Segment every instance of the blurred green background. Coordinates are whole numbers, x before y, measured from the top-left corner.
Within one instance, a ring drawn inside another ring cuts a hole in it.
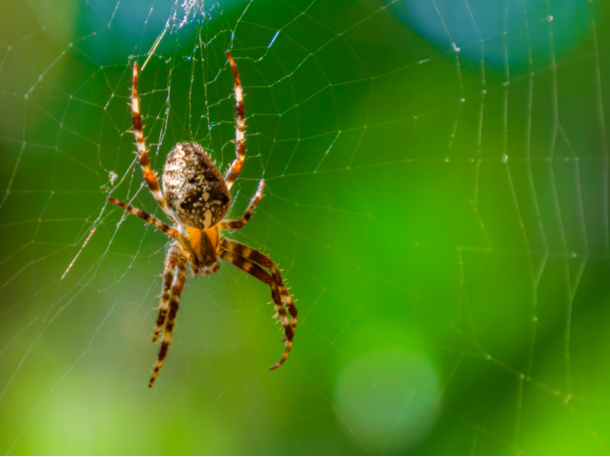
[[[5,0],[0,8],[0,291],[0,454],[607,454],[610,437],[610,354],[608,170],[609,23],[603,0],[443,1],[327,0],[183,2],[153,1]],[[159,346],[151,344],[167,237],[107,202],[109,194],[162,217],[135,161],[129,101],[132,62],[146,63],[140,81],[142,110],[153,168],[161,170],[167,153],[177,141],[199,141],[222,168],[234,158],[233,81],[224,54],[229,48],[236,60],[246,95],[248,157],[234,192],[233,216],[241,215],[262,176],[267,180],[266,194],[248,227],[227,235],[268,253],[283,269],[301,313],[292,354],[280,370],[267,371],[284,350],[266,286],[226,264],[213,277],[189,279],[182,300],[172,347],[153,390],[146,387]]]

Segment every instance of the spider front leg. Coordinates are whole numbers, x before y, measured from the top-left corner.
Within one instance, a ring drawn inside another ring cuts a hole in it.
[[[159,353],[149,384],[151,388],[163,364],[164,359],[167,354],[171,340],[179,305],[181,293],[183,291],[186,279],[186,267],[187,257],[178,242],[171,244],[168,254],[168,263],[175,263],[173,270],[171,288],[169,294],[168,306],[169,310]],[[161,315],[168,311],[161,308],[157,322],[162,319]],[[163,314],[163,320],[165,320],[165,316]]]
[[[241,219],[235,220],[228,220],[222,221],[218,224],[218,228],[223,229],[238,229],[243,227],[250,219],[255,209],[259,203],[262,198],[265,181],[261,180],[259,184],[256,192],[252,198],[248,206]]]
[[[167,211],[168,207],[167,202],[160,188],[155,174],[150,165],[150,161],[148,157],[140,112],[140,104],[138,96],[137,84],[139,71],[138,64],[134,63],[133,71],[131,104],[132,112],[132,120],[134,127],[134,133],[136,140],[140,163],[144,177],[155,199],[163,211],[173,220]]]
[[[170,298],[172,297],[172,285],[175,277],[174,273],[180,259],[181,247],[178,243],[173,243],[168,249],[165,262],[164,282],[156,325],[152,340],[154,342],[158,339],[161,329],[165,323],[167,318],[167,313],[169,309]]]
[[[284,284],[280,271],[272,260],[268,257],[260,252],[234,240],[223,239],[221,248],[220,257],[270,286],[273,300],[278,314],[284,330],[286,347],[283,356],[277,363],[270,367],[270,370],[274,370],[284,363],[291,349],[297,324],[297,309],[291,296]],[[269,269],[271,273],[269,273],[260,267],[265,267]],[[287,307],[290,317],[286,312]]]

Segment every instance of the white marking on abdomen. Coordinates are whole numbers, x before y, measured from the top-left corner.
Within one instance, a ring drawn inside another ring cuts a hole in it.
[[[203,220],[204,229],[206,229],[210,227],[211,226],[212,218],[212,213],[209,209],[205,211],[204,216],[204,222]]]

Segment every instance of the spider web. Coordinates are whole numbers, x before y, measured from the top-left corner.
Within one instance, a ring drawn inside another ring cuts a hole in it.
[[[609,306],[608,154],[605,99],[608,92],[608,28],[605,3],[598,0],[512,0],[216,1],[68,1],[60,8],[34,0],[8,2],[0,19],[0,229],[1,233],[0,380],[1,452],[11,454],[538,454],[607,454],[610,434]],[[152,167],[161,171],[166,154],[177,141],[199,141],[223,169],[234,157],[234,104],[227,50],[235,57],[245,90],[247,160],[233,191],[233,217],[243,212],[261,177],[267,180],[266,194],[248,227],[229,235],[270,255],[283,269],[301,312],[293,352],[281,370],[268,372],[283,350],[267,287],[227,264],[210,278],[189,279],[183,296],[172,348],[153,390],[145,387],[159,347],[151,344],[167,237],[106,201],[111,195],[163,218],[144,182],[135,157],[129,103],[132,62],[141,64],[140,97]]]

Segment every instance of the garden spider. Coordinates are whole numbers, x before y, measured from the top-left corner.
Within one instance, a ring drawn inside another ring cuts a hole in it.
[[[231,54],[226,52],[234,77],[234,93],[236,105],[236,135],[235,140],[236,156],[223,177],[201,146],[196,143],[178,143],[167,156],[162,177],[163,191],[159,187],[155,172],[151,169],[144,137],[137,88],[138,66],[135,62],[133,69],[133,85],[131,99],[132,117],[139,158],[144,177],[157,203],[175,225],[169,226],[143,211],[110,197],[110,201],[158,228],[174,240],[168,247],[165,262],[164,281],[156,326],[152,341],[156,342],[164,326],[160,352],[149,383],[151,388],[165,359],[171,341],[180,299],[186,280],[186,264],[189,263],[195,276],[209,275],[217,271],[220,266],[218,259],[223,259],[270,286],[272,297],[284,331],[285,350],[280,360],[269,369],[274,370],[285,361],[291,349],[297,322],[297,310],[290,294],[285,286],[279,269],[271,259],[257,250],[239,242],[225,238],[220,234],[220,230],[240,229],[246,225],[263,195],[264,180],[260,181],[257,190],[240,220],[222,220],[230,206],[230,189],[238,177],[245,158],[245,129],[243,92],[236,66]]]

